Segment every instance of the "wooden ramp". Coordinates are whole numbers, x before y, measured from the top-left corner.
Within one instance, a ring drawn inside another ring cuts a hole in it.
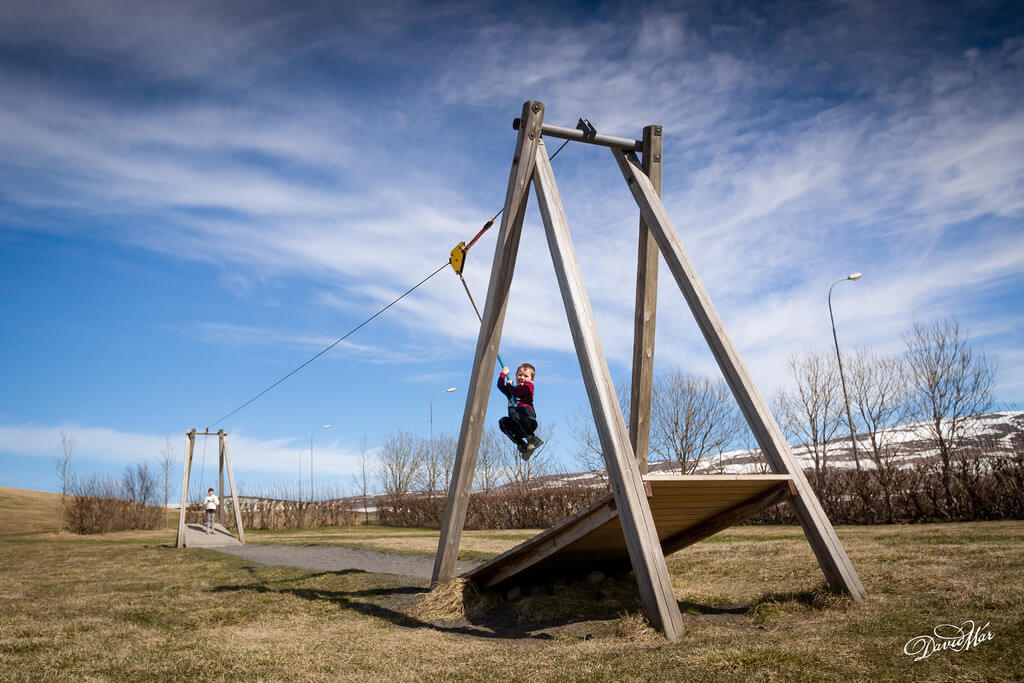
[[[650,475],[643,478],[648,500],[663,551],[666,556],[740,522],[769,507],[796,495],[796,489],[789,475]],[[537,582],[557,578],[565,581],[584,576],[595,568],[610,576],[629,572],[631,564],[614,497],[610,493],[606,498],[556,526],[463,574],[483,590],[507,582]]]
[[[219,523],[214,524],[214,534],[207,534],[205,526],[201,524],[187,524],[184,528],[184,546],[190,548],[213,548],[227,546],[237,546],[242,544],[226,528]]]

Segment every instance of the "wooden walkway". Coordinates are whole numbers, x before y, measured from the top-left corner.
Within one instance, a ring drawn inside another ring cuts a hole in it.
[[[483,590],[506,583],[527,583],[558,579],[566,581],[582,577],[594,570],[599,570],[610,576],[626,573],[632,569],[617,509],[610,493],[606,498],[556,526],[463,574]],[[769,507],[796,495],[796,489],[789,475],[650,475],[643,478],[648,500],[663,551],[666,556],[738,523]]]
[[[214,535],[207,534],[205,526],[200,524],[185,524],[185,547],[192,548],[214,548],[228,546],[238,546],[242,544],[224,527],[219,523],[214,524]]]

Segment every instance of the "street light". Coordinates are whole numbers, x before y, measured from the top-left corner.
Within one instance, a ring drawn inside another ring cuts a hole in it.
[[[326,424],[311,433],[310,442],[310,478],[311,482],[310,489],[310,501],[313,502],[315,495],[315,491],[313,483],[313,440],[316,433],[320,430],[325,430],[331,428],[331,424]]]
[[[432,415],[432,407],[434,399],[438,396],[444,393],[448,393],[456,391],[456,387],[450,387],[447,389],[439,392],[432,397],[430,403],[430,451],[429,453],[432,457],[433,453],[433,438]]]
[[[831,303],[832,288],[837,284],[846,280],[855,281],[861,278],[862,274],[858,272],[849,275],[836,281],[830,286],[828,296],[828,302],[833,335],[836,351],[846,412],[847,414],[852,448],[856,467],[859,472],[860,469],[859,458],[858,459],[856,444],[856,437],[850,408],[840,352],[836,332]]]

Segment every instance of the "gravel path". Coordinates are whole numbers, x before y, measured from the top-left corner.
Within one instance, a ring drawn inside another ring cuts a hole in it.
[[[355,549],[338,546],[300,546],[255,544],[238,546],[218,547],[216,551],[239,556],[261,564],[272,566],[289,566],[322,571],[340,571],[352,569],[375,573],[395,574],[412,577],[430,579],[434,561],[432,557],[381,552],[363,549]],[[476,563],[463,561],[457,563],[456,573],[460,574],[474,567]]]

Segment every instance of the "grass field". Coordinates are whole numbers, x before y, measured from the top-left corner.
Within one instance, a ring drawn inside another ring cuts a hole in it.
[[[7,535],[49,531],[56,532],[60,498],[60,494],[7,487],[0,487],[0,538]]]
[[[399,577],[355,572],[323,572],[264,566],[211,551],[173,549],[174,531],[122,533],[86,538],[46,533],[0,537],[0,679],[103,678],[168,680],[188,677],[317,680],[513,679],[518,680],[837,680],[1021,680],[1024,657],[1023,521],[948,525],[845,527],[838,530],[870,596],[858,605],[822,590],[820,570],[797,527],[736,527],[668,558],[673,582],[689,633],[680,643],[669,644],[635,618],[641,603],[629,578],[591,586],[571,586],[506,602],[487,597],[469,601],[470,616],[430,617],[423,584]],[[432,554],[437,532],[359,527],[315,532],[252,532],[250,542],[329,543]],[[992,638],[964,651],[943,650],[919,662],[903,653],[905,643],[944,623],[961,624],[969,619],[985,625]],[[474,554],[492,554],[514,544],[529,532],[466,532],[463,547]]]

